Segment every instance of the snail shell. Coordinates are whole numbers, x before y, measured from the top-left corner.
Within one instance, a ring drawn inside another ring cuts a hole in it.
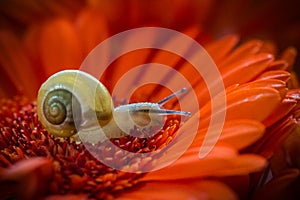
[[[46,129],[49,132],[54,135],[64,137],[72,136],[77,132],[75,124],[84,124],[91,113],[95,113],[97,117],[98,122],[101,126],[105,126],[112,119],[113,105],[110,95],[105,86],[92,76],[86,73],[76,70],[66,70],[57,73],[50,77],[40,88],[38,93],[37,104],[38,114],[39,120]]]
[[[114,109],[112,99],[104,85],[92,76],[84,72],[77,70],[65,70],[52,75],[40,88],[38,94],[38,114],[39,120],[49,133],[62,137],[68,137],[77,133],[82,141],[87,141],[91,143],[96,143],[111,138],[116,138],[126,136],[135,127],[141,128],[154,127],[160,129],[163,124],[163,115],[175,114],[189,116],[191,113],[172,110],[161,109],[161,105],[176,95],[185,91],[184,89],[173,94],[157,103],[152,103],[148,102],[129,104],[120,106]]]

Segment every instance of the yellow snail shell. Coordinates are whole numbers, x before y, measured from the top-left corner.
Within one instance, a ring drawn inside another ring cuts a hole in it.
[[[52,134],[57,136],[66,137],[74,135],[76,133],[75,120],[82,120],[83,116],[92,111],[96,112],[97,117],[100,125],[103,126],[109,122],[112,117],[113,105],[110,94],[105,87],[94,77],[86,73],[76,70],[65,70],[52,75],[40,88],[38,93],[37,104],[38,114],[39,120],[46,129],[48,131]],[[76,116],[72,115],[76,112]]]
[[[49,133],[62,137],[69,137],[79,132],[80,139],[86,141],[93,143],[106,140],[108,138],[116,138],[126,136],[134,126],[143,127],[149,127],[162,126],[163,119],[163,115],[168,115],[173,114],[190,116],[191,113],[172,110],[165,110],[160,106],[176,95],[185,91],[185,88],[173,94],[157,103],[146,102],[129,104],[120,106],[114,109],[112,99],[104,85],[92,76],[84,72],[77,70],[65,70],[52,75],[40,88],[38,94],[38,100],[37,107],[39,120]]]

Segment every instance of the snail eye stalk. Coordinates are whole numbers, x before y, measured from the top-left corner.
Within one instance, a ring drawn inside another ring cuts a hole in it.
[[[161,106],[165,104],[167,102],[173,98],[178,95],[186,92],[187,91],[186,88],[182,88],[182,89],[168,96],[157,102],[157,104],[159,104]]]

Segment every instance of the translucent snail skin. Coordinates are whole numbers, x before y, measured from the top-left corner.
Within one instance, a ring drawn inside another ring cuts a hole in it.
[[[129,132],[134,126],[143,127],[155,127],[163,125],[163,115],[179,115],[190,116],[190,112],[184,112],[180,111],[163,109],[162,105],[172,98],[181,93],[185,92],[185,88],[167,97],[156,103],[145,102],[122,105],[114,108],[111,96],[105,86],[95,78],[89,74],[78,70],[64,70],[53,75],[46,80],[39,89],[37,101],[38,116],[39,120],[48,132],[56,136],[63,137],[69,137],[74,135],[78,132],[88,139],[88,133],[92,137],[93,143],[106,140],[106,139],[123,137],[129,134]]]

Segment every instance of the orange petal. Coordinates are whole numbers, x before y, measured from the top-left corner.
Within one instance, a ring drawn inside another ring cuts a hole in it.
[[[289,99],[284,99],[282,103],[278,106],[268,118],[264,120],[264,123],[267,127],[270,126],[275,123],[279,120],[283,118],[285,116],[295,107],[297,102],[295,100]]]
[[[1,52],[0,59],[0,63],[4,71],[16,88],[30,98],[33,99],[36,97],[37,89],[38,91],[39,86],[37,78],[40,74],[35,71],[30,62],[22,47],[21,43],[17,39],[11,32],[1,31],[0,34],[0,46]],[[11,89],[15,87],[8,85],[11,83],[10,82],[4,83],[4,87],[7,87]]]
[[[45,71],[44,67],[43,67],[41,58],[40,53],[39,44],[37,41],[39,37],[40,39],[40,35],[42,28],[40,24],[35,24],[31,26],[30,26],[24,35],[23,41],[23,45],[26,52],[32,64],[31,67],[35,70],[36,78],[37,76],[39,86],[45,81],[47,77]]]
[[[288,70],[291,71],[295,62],[297,54],[297,50],[293,47],[290,47],[286,49],[281,56],[281,59],[287,62],[288,64]]]
[[[58,19],[46,23],[42,30],[41,34],[40,43],[40,48],[41,58],[46,71],[46,75],[49,76],[56,72],[60,71],[64,69],[73,69],[78,68],[83,60],[82,48],[79,42],[79,39],[75,29],[71,23],[65,19]]]
[[[223,127],[220,137],[218,139],[218,143],[216,144],[224,144],[229,145],[237,149],[241,149],[246,147],[248,146],[259,139],[263,134],[265,130],[265,128],[263,124],[259,122],[254,120],[242,119],[238,119],[236,120],[226,121]],[[204,140],[205,136],[207,141],[213,139],[212,137],[217,137],[214,135],[206,135],[207,131],[207,128],[206,128],[199,131],[192,145],[193,146],[198,146],[198,147],[202,145]],[[215,125],[212,125],[213,130],[214,130],[213,126]]]
[[[247,89],[251,90],[253,88],[264,87],[268,88],[267,87],[276,89],[279,93],[282,99],[283,98],[284,98],[287,92],[286,83],[283,81],[275,79],[266,79],[264,80],[257,80],[244,84],[241,85],[236,88],[243,89]]]
[[[229,35],[217,41],[211,43],[204,47],[208,53],[213,59],[216,63],[220,62],[233,48],[237,43],[238,41],[239,40],[237,35]]]
[[[300,101],[300,89],[292,89],[294,90],[289,90],[287,93],[286,97],[289,98],[294,99],[298,101]]]
[[[292,71],[290,75],[290,79],[288,83],[288,88],[293,89],[299,88],[300,86],[297,73],[293,71]]]
[[[242,60],[246,59],[250,56],[256,54],[260,49],[262,45],[262,42],[258,40],[252,40],[243,44],[234,50],[228,57],[224,58],[224,61],[219,65],[223,67],[221,68],[226,68],[226,67],[231,65],[232,63],[239,62]]]
[[[251,119],[259,121],[262,121],[268,117],[274,110],[279,104],[281,100],[280,96],[277,90],[270,88],[252,88],[251,90],[243,89],[233,92],[227,95],[227,105],[226,120],[239,119]]]
[[[107,78],[109,80],[108,87],[113,88],[115,83],[128,71],[133,68],[146,63],[156,63],[168,66],[173,68],[175,72],[177,64],[183,59],[179,56],[169,52],[160,50],[142,49],[144,50],[138,50],[128,53],[123,56],[122,55],[111,69],[106,72],[106,76],[113,74],[112,79],[111,77]],[[179,81],[173,78],[174,73],[170,73],[170,71],[166,71],[155,68],[148,67],[143,69],[142,71],[136,72],[131,71],[131,76],[126,80],[128,80],[122,89],[118,90],[118,95],[123,98],[129,90],[136,87],[141,85],[145,82],[152,81],[155,73],[155,79],[163,85],[173,86],[173,89],[177,84],[178,88],[183,87]],[[178,37],[173,37],[161,44],[161,49],[172,49],[173,47],[178,45]],[[150,96],[154,93],[158,93],[160,98],[162,98],[166,95],[165,91],[161,90],[163,88],[159,87],[154,87],[150,90],[146,91],[145,92],[144,96]],[[193,26],[182,32],[187,34],[191,37],[195,37],[199,34],[199,30]],[[184,55],[189,51],[190,43],[185,45],[181,46],[181,50]],[[148,40],[152,40],[152,44],[157,40],[157,36],[155,34],[151,36],[145,36]],[[131,37],[132,42],[136,42],[136,37]],[[194,68],[192,66],[184,67],[189,70]],[[130,44],[126,42],[125,47]],[[193,81],[192,77],[189,79]],[[189,75],[193,75],[191,72]]]
[[[262,52],[266,53],[270,53],[271,54],[276,55],[277,51],[277,48],[275,43],[271,41],[264,41],[262,46],[259,52],[262,53]]]
[[[257,142],[255,144],[252,148],[251,146],[251,152],[259,153],[260,154],[267,158],[270,158],[274,153],[274,152],[283,141],[286,137],[295,131],[297,131],[297,126],[292,118],[287,118],[275,126],[272,126],[264,136]]]
[[[153,59],[151,59],[151,62],[156,63],[160,63],[169,66],[173,68],[176,68],[178,63],[182,58],[179,55],[173,56],[170,54],[169,55],[164,51],[158,51],[158,53],[154,55]],[[200,30],[196,27],[192,26],[187,29],[185,29],[182,33],[187,35],[192,38],[194,38],[199,34]],[[166,42],[166,43],[162,45],[161,49],[173,49],[173,46],[177,46],[178,44],[178,38],[176,37],[172,38]],[[183,55],[185,55],[190,49],[190,43],[185,43],[187,44],[182,44],[180,48],[181,50]],[[180,66],[180,70],[182,68],[187,68],[189,67]],[[194,66],[188,66],[191,68]]]
[[[185,34],[190,37],[194,39],[195,38],[197,38],[201,32],[201,31],[198,26],[191,26],[187,28],[182,31],[183,34]]]
[[[287,62],[282,60],[277,60],[279,61],[275,61],[270,64],[267,69],[268,71],[279,70],[287,70],[288,66],[288,63]]]
[[[254,55],[246,59],[239,62],[232,64],[229,69],[229,66],[228,68],[220,69],[221,70],[221,74],[223,78],[223,82],[225,86],[226,87],[237,84],[247,83],[248,81],[252,80],[256,77],[267,68],[267,67],[273,60],[274,59],[272,55],[268,54],[260,54],[258,55]],[[203,80],[195,86],[195,89],[199,98],[199,101],[201,106],[209,100],[209,95],[207,92],[207,88]],[[220,84],[216,82],[215,82],[215,84]]]
[[[147,182],[143,184],[139,187],[130,191],[122,193],[119,197],[115,199],[121,200],[138,199],[136,200],[143,199],[152,199],[167,200],[172,199],[172,200],[195,199],[201,199],[220,200],[224,199],[229,200],[233,200],[238,198],[233,191],[226,185],[221,182],[216,181],[202,180],[187,180],[185,181],[168,182],[166,181],[162,182],[162,181]]]
[[[107,38],[108,38],[109,34],[107,28],[107,20],[99,13],[91,11],[91,9],[84,9],[79,13],[76,21],[75,24],[79,34],[81,42],[83,45],[83,53],[86,57],[94,47]]]
[[[156,63],[160,63],[169,66],[173,68],[176,68],[177,63],[182,59],[179,55],[173,56],[169,52],[169,56],[167,53],[168,52],[162,51],[161,50],[157,52],[151,60],[151,62]],[[172,49],[178,45],[178,41],[180,40],[176,37],[172,37],[174,38],[171,38],[163,44],[162,43],[161,49]],[[193,26],[191,26],[183,31],[182,33],[187,35],[192,38],[196,38],[198,34],[199,36],[200,31],[197,27]],[[180,49],[182,54],[185,55],[190,49],[190,43],[184,43],[186,44],[181,44]],[[180,36],[179,36],[180,38],[182,37]]]
[[[156,33],[151,34],[153,35],[145,35],[141,37],[140,35],[135,35],[131,34],[124,42],[120,47],[120,49],[125,50],[129,50],[131,51],[119,57],[106,71],[104,75],[104,79],[102,80],[107,80],[106,86],[108,87],[108,90],[112,91],[115,85],[123,75],[131,69],[140,65],[150,62],[150,57],[153,53],[153,49],[140,49],[132,51],[132,44],[136,44],[137,40],[142,41],[147,40],[150,45],[155,42],[157,38]],[[135,88],[139,84],[141,80],[144,80],[143,77],[149,70],[145,70],[143,71],[136,72],[129,74],[132,76],[125,76],[130,79],[125,83],[117,94],[121,97],[125,97],[129,89]]]
[[[257,79],[259,80],[272,79],[276,79],[281,80],[285,82],[287,82],[290,78],[290,73],[286,71],[280,70],[276,70],[272,71],[268,71],[260,75]]]
[[[265,128],[263,124],[257,121],[253,120],[246,120],[240,119],[242,120],[238,120],[226,121],[226,122],[224,127],[220,138],[218,139],[223,143],[225,143],[235,147],[235,148],[240,149],[244,148],[248,146],[260,138],[263,134],[265,130]]]
[[[265,166],[266,162],[264,158],[256,155],[234,155],[231,148],[227,147],[223,147],[215,146],[209,154],[208,156],[202,159],[198,158],[198,154],[200,147],[194,147],[190,149],[180,158],[171,165],[159,170],[150,173],[145,175],[141,180],[169,180],[184,179],[215,175],[213,176],[217,176],[240,175],[244,175],[261,169]]]
[[[113,91],[115,84],[119,81],[122,76],[126,74],[129,70],[140,65],[147,63],[147,60],[151,52],[152,51],[148,49],[144,49],[142,50],[138,50],[130,52],[118,58],[115,63],[108,68],[101,79],[109,91]],[[143,75],[147,73],[147,71],[139,72],[135,71],[135,73],[130,73],[130,76],[126,76],[127,79],[126,84],[120,85],[118,86],[122,87],[117,94],[121,98],[123,98],[127,96],[129,90],[136,87],[140,80],[142,80]]]
[[[230,159],[228,166],[224,165],[222,169],[215,169],[217,170],[211,174],[213,174],[217,176],[232,176],[243,175],[247,175],[253,172],[256,172],[261,170],[266,166],[267,162],[265,158],[261,156],[259,156],[255,154],[243,154],[234,159]],[[225,164],[228,160],[224,160]],[[219,162],[223,162],[221,159]]]
[[[273,56],[270,54],[257,54],[259,55],[254,55],[237,63],[233,64],[229,67],[220,70],[223,77],[225,86],[227,86],[238,83],[244,83],[249,81],[253,79],[266,69],[269,64],[274,60]]]
[[[214,115],[219,115],[219,112],[223,112],[226,110],[226,120],[243,119],[250,119],[262,122],[264,120],[268,117],[281,102],[281,98],[278,91],[272,88],[263,88],[265,87],[259,88],[246,89],[242,89],[236,90],[227,94],[227,106],[224,108],[219,108],[218,112],[212,113]],[[210,119],[211,107],[210,102],[201,108],[201,123],[208,124]],[[218,98],[223,98],[220,96],[218,96],[213,100],[218,102]]]

